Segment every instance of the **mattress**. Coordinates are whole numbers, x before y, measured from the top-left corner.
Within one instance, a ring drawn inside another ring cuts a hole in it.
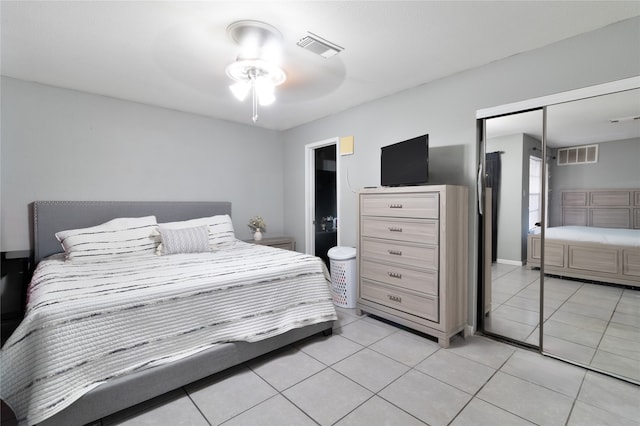
[[[604,244],[634,247],[640,247],[640,230],[636,229],[605,228],[578,226],[561,226],[559,227],[553,227],[545,229],[545,238],[549,240],[553,239],[574,241],[598,243]]]
[[[110,379],[177,360],[224,342],[239,341],[255,342],[304,326],[337,319],[331,298],[327,271],[319,257],[236,241],[214,252],[160,256],[152,255],[89,263],[74,263],[55,256],[39,263],[29,289],[27,311],[24,321],[7,341],[1,351],[1,397],[15,412],[21,425],[38,423],[70,405],[82,395]]]

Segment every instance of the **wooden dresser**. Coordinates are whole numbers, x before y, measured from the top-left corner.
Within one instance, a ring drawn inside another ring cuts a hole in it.
[[[358,313],[366,312],[436,337],[441,346],[448,347],[450,338],[465,329],[467,312],[468,250],[468,191],[466,187],[449,185],[430,185],[424,186],[365,189],[359,192],[358,269],[358,294],[357,305]]]

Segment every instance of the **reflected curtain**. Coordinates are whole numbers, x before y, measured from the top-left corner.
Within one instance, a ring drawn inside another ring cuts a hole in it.
[[[491,237],[492,245],[492,251],[491,256],[492,262],[495,262],[497,258],[497,244],[498,228],[497,224],[498,220],[498,208],[501,174],[501,163],[500,152],[486,153],[485,165],[486,167],[486,186],[492,189],[492,198],[491,202],[492,208],[492,233]]]

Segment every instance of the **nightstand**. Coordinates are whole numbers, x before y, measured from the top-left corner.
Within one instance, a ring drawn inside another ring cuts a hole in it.
[[[8,338],[22,320],[24,313],[27,287],[31,278],[31,272],[32,258],[30,250],[14,251],[2,252],[0,256],[1,263],[0,267],[1,277],[1,295],[0,299],[2,315],[0,319],[2,343]]]
[[[291,237],[271,237],[265,238],[259,241],[252,240],[244,240],[247,242],[261,245],[265,245],[273,247],[278,248],[294,251],[295,249],[295,240]]]

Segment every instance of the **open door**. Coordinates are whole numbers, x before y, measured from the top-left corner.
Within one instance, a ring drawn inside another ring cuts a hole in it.
[[[306,172],[307,180],[306,237],[306,253],[315,255],[323,259],[329,267],[329,261],[327,253],[330,248],[338,245],[338,190],[337,186],[338,180],[338,164],[337,149],[338,139],[336,138],[307,145],[307,168]]]

